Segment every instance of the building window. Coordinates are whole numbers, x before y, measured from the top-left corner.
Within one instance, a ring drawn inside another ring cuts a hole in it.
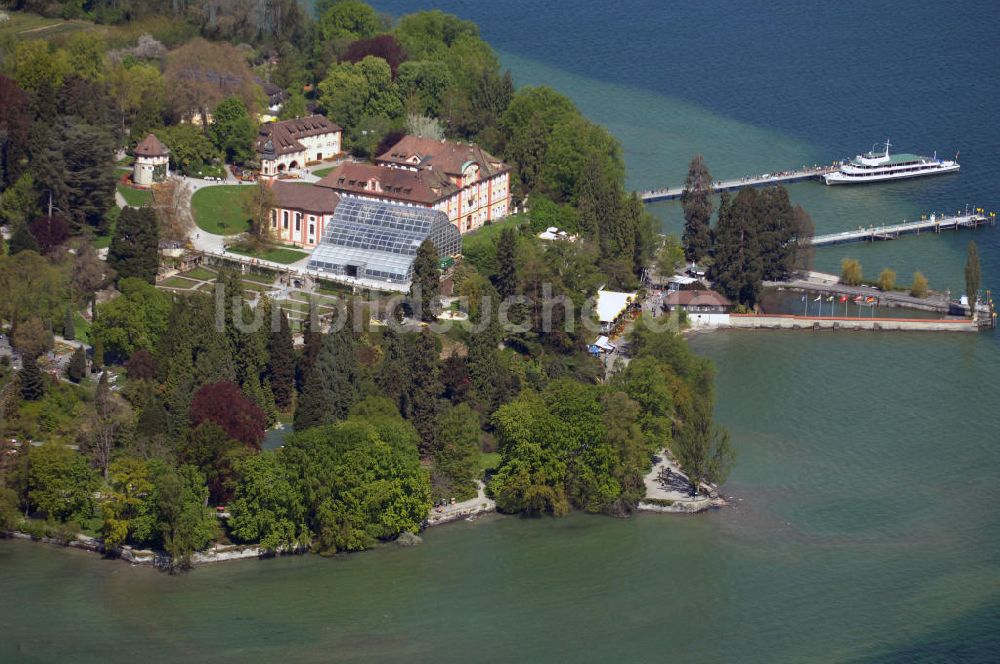
[[[276,229],[277,225],[277,211],[273,209],[271,211],[271,227]]]
[[[300,234],[301,230],[301,221],[302,217],[301,213],[296,212],[294,222],[295,220],[295,232]]]
[[[284,210],[282,213],[283,230],[287,230],[289,226],[289,218],[288,211]]]

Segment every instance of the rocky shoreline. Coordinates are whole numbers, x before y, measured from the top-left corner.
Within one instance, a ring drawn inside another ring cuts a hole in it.
[[[132,565],[144,565],[169,570],[172,566],[172,559],[168,554],[150,549],[139,549],[127,546],[108,551],[100,539],[78,534],[71,540],[53,537],[34,535],[20,531],[8,531],[7,535],[12,538],[83,550],[119,559]],[[195,566],[228,561],[271,558],[283,555],[292,555],[304,553],[309,549],[305,547],[277,550],[256,546],[215,544],[207,550],[191,554],[190,565]]]

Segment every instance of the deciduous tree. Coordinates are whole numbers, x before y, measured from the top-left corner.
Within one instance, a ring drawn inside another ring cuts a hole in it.
[[[226,161],[240,164],[245,163],[254,157],[254,149],[253,144],[256,137],[256,128],[247,110],[246,106],[239,98],[229,97],[218,104],[213,113],[212,123],[209,129],[209,133],[217,149],[225,155]]]
[[[279,456],[273,453],[263,453],[242,460],[237,465],[238,480],[233,499],[228,505],[230,513],[229,526],[232,533],[237,539],[250,543],[258,543],[269,550],[307,544],[311,538],[306,521],[306,512],[301,495],[294,484]]]
[[[94,493],[98,486],[98,480],[84,457],[60,443],[48,443],[43,445],[29,448],[28,500],[34,508],[53,520],[81,523],[90,518],[94,510]]]
[[[218,382],[204,385],[195,392],[190,409],[190,421],[195,427],[204,422],[213,422],[222,428],[228,436],[250,449],[259,450],[265,434],[266,416],[260,408],[245,397],[238,386],[230,382]]]
[[[878,282],[879,289],[886,292],[894,290],[896,281],[896,272],[888,268],[884,268],[879,275]]]
[[[846,285],[855,286],[860,285],[863,279],[863,274],[861,265],[858,260],[850,258],[844,258],[841,263],[841,271],[840,282]]]

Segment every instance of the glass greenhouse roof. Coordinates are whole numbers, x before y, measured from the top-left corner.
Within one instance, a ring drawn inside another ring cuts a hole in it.
[[[420,244],[430,236],[441,255],[453,255],[460,252],[460,235],[443,212],[426,208],[404,206],[361,199],[341,198],[331,219],[326,225],[320,242],[309,259],[308,268],[356,277],[394,281],[409,281],[412,264]]]

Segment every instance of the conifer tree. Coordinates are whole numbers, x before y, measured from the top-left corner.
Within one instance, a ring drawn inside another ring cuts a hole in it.
[[[378,387],[385,396],[394,402],[400,412],[405,418],[409,413],[409,407],[407,399],[407,387],[410,382],[410,368],[408,355],[404,341],[391,325],[386,327],[382,335],[382,360],[376,380]]]
[[[725,191],[721,199],[713,249],[714,262],[709,272],[709,276],[721,292],[731,299],[751,307],[755,305],[761,288],[763,270],[760,258],[755,223],[755,211],[758,192],[751,188],[743,188],[733,200]]]
[[[634,194],[624,198],[624,203],[619,205],[610,227],[609,240],[609,255],[612,259],[621,263],[631,272],[635,271],[634,259],[636,252],[636,231],[641,221],[643,211],[641,200]]]
[[[713,210],[712,197],[712,178],[702,156],[696,154],[690,163],[681,199],[685,221],[682,241],[687,261],[699,262],[710,253],[711,247],[710,223]]]
[[[434,451],[436,443],[436,428],[438,409],[438,398],[441,393],[439,353],[436,339],[428,329],[424,328],[418,336],[412,350],[411,370],[411,380],[408,392],[409,414],[411,422],[421,438],[421,454],[428,455]]]
[[[317,306],[315,301],[310,301],[309,312],[303,324],[303,332],[304,346],[296,367],[296,386],[300,392],[304,389],[305,383],[319,353],[322,343],[322,333],[320,327]]]
[[[578,227],[582,237],[596,244],[600,242],[599,234],[600,224],[598,219],[597,202],[596,162],[592,159],[582,175],[576,202],[579,216]]]
[[[63,338],[70,341],[75,340],[75,325],[72,305],[68,303],[66,308],[66,312],[63,327]]]
[[[78,346],[72,355],[69,363],[67,367],[67,377],[74,383],[79,383],[85,375],[86,371],[86,355],[83,346]]]
[[[93,355],[91,365],[91,369],[92,373],[96,373],[102,370],[104,366],[104,354],[103,343],[99,337],[94,340],[93,347]]]
[[[22,368],[20,374],[21,386],[20,384],[22,398],[27,401],[34,401],[40,399],[44,394],[45,390],[44,377],[37,363],[36,358],[30,355],[25,355],[22,359]]]
[[[279,318],[279,325],[278,329],[270,333],[268,341],[268,379],[276,407],[281,411],[287,411],[291,405],[295,386],[295,366],[293,341],[290,327],[286,313],[281,310]]]
[[[478,399],[487,409],[491,410],[495,404],[498,385],[500,378],[500,369],[497,349],[501,336],[500,328],[495,316],[491,316],[489,323],[482,331],[470,334],[467,344],[468,348],[467,366],[475,393]],[[480,315],[490,315],[487,311]]]
[[[350,319],[345,326],[324,336],[319,354],[308,376],[295,413],[295,429],[299,431],[314,426],[334,423],[346,419],[351,408],[359,397],[358,383],[359,375],[354,336]]]
[[[497,247],[497,259],[499,267],[496,279],[496,287],[502,301],[516,294],[518,285],[516,256],[517,236],[515,229],[509,225],[502,229]]]
[[[40,254],[40,248],[38,242],[31,233],[26,223],[20,222],[15,224],[9,242],[9,254],[12,256],[23,251],[33,251]]]
[[[794,243],[795,221],[793,208],[786,189],[781,186],[773,186],[762,189],[756,199],[753,214],[753,223],[757,228],[759,251],[762,263],[763,279],[776,281],[786,279],[794,267]]]
[[[419,315],[422,321],[428,322],[436,320],[437,300],[440,289],[440,280],[439,257],[438,252],[432,241],[428,238],[423,241],[418,249],[413,266],[413,274],[409,298],[410,309]]]
[[[159,261],[158,251],[159,247],[159,231],[155,211],[149,207],[134,208],[126,207],[120,213],[108,253],[108,264],[117,274],[119,280],[129,277],[135,277],[154,284]]]

